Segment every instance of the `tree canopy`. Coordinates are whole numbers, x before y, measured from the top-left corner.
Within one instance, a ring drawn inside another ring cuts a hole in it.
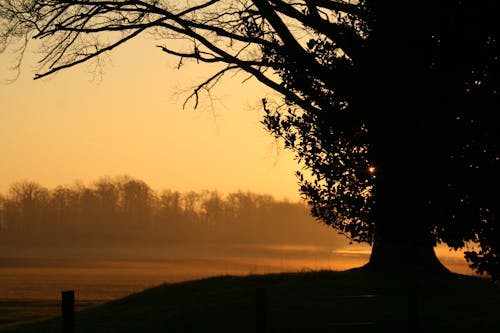
[[[200,92],[210,88],[229,72],[243,71],[282,95],[283,100],[262,100],[266,115],[263,122],[270,132],[284,140],[285,146],[293,150],[304,169],[298,173],[301,191],[311,206],[313,215],[355,241],[373,243],[379,238],[387,241],[402,238],[409,248],[420,242],[444,242],[454,248],[462,248],[472,241],[479,247],[466,253],[475,269],[488,272],[497,279],[500,275],[499,178],[500,149],[499,98],[499,43],[498,2],[493,0],[479,2],[472,0],[409,1],[396,5],[387,1],[307,0],[296,1],[280,0],[113,1],[99,0],[0,0],[0,51],[13,44],[21,47],[20,55],[31,38],[42,40],[42,56],[37,79],[85,62],[98,62],[101,55],[142,34],[153,34],[160,50],[179,59],[179,67],[188,59],[214,65],[215,73],[197,86],[191,95],[197,105]]]

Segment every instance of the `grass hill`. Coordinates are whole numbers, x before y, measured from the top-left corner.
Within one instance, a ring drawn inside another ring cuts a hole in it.
[[[173,284],[162,285],[80,312],[76,313],[76,332],[219,332],[256,332],[256,288],[267,288],[267,332],[385,332],[441,332],[498,332],[500,325],[500,288],[491,284],[485,279],[454,274],[446,277],[402,279],[393,276],[379,275],[360,269],[339,272],[325,271],[259,275],[241,277],[225,276]],[[4,332],[61,332],[60,319],[56,319],[14,327]],[[415,303],[419,311],[411,312],[409,325],[409,309],[415,308]]]

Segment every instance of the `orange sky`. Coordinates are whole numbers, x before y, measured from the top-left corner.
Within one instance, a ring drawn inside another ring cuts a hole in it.
[[[278,151],[275,141],[260,125],[260,99],[270,93],[253,81],[242,83],[243,77],[228,79],[213,92],[213,110],[210,106],[210,99],[205,97],[199,110],[193,112],[192,103],[183,111],[182,104],[187,95],[178,93],[202,81],[209,73],[208,67],[193,64],[176,71],[177,60],[160,52],[154,40],[134,40],[111,54],[101,80],[93,80],[93,67],[85,65],[70,69],[47,79],[33,81],[35,57],[31,54],[25,59],[19,79],[11,84],[0,83],[0,193],[4,193],[12,182],[26,179],[36,181],[50,188],[63,184],[71,184],[76,180],[88,183],[96,180],[100,177],[127,174],[145,181],[155,189],[171,188],[181,190],[217,189],[223,192],[247,190],[295,199],[299,198],[294,172],[297,166],[287,151]],[[2,54],[0,58],[0,82],[12,77],[8,54]]]
[[[129,175],[145,181],[156,190],[169,188],[182,191],[207,189],[225,192],[241,190],[272,194],[278,198],[299,199],[294,173],[297,166],[290,153],[281,149],[259,123],[261,118],[260,99],[271,93],[252,80],[242,84],[243,77],[228,79],[213,92],[213,109],[208,98],[203,98],[199,110],[193,111],[192,104],[181,110],[187,93],[179,94],[208,76],[209,68],[193,64],[176,71],[177,60],[161,53],[153,40],[142,39],[133,41],[111,54],[101,79],[92,81],[94,68],[84,65],[38,81],[33,81],[35,58],[31,53],[25,60],[21,76],[12,84],[0,83],[0,193],[5,193],[13,182],[21,180],[34,180],[50,188],[60,185],[70,185],[77,180],[87,184],[103,176]],[[0,82],[12,77],[8,55],[4,54],[0,56]],[[450,253],[445,246],[438,249],[439,257],[456,258],[461,268],[464,264],[460,254]]]

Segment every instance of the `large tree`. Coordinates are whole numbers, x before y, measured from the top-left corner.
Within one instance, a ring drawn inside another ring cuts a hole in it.
[[[374,244],[369,266],[379,269],[410,271],[445,271],[432,250],[436,242],[444,242],[454,248],[462,248],[469,242],[476,244],[476,249],[467,253],[467,257],[478,270],[499,277],[499,193],[500,125],[498,121],[499,101],[499,6],[495,0],[384,1],[312,0],[192,0],[188,1],[150,0],[0,0],[0,51],[13,44],[23,47],[33,38],[41,40],[43,54],[37,79],[85,62],[97,61],[101,55],[142,34],[153,34],[161,51],[179,58],[181,63],[189,59],[214,65],[214,74],[194,89],[192,97],[197,101],[201,91],[209,89],[230,71],[243,71],[282,95],[282,100],[263,100],[265,126],[295,152],[303,171],[298,173],[301,191],[309,202],[314,216],[355,241]]]

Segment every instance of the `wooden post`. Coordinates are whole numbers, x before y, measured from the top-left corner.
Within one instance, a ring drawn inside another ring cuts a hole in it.
[[[419,330],[419,324],[418,293],[418,289],[416,283],[410,283],[408,291],[408,333],[417,333]]]
[[[266,288],[257,288],[256,291],[256,333],[266,333],[267,321],[267,292]]]
[[[62,333],[74,333],[75,304],[74,291],[70,290],[71,291],[62,291],[61,294],[62,327]]]

